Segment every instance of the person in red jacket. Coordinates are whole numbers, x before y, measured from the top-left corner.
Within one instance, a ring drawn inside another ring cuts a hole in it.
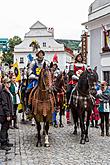
[[[81,53],[78,53],[80,54],[76,55],[74,63],[71,64],[69,68],[68,76],[69,78],[68,82],[66,95],[67,99],[67,106],[69,101],[69,100],[72,89],[74,88],[77,83],[79,78],[82,73],[82,72],[86,70],[86,66],[83,62],[83,58]],[[68,107],[66,113],[67,124],[70,123],[70,111]]]

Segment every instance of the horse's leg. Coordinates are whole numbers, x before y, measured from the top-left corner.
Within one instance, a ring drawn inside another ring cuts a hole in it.
[[[50,146],[48,138],[49,125],[49,121],[48,120],[45,124],[45,142],[44,146],[47,147],[49,147]]]
[[[87,119],[86,124],[85,137],[85,142],[89,142],[88,131],[90,120],[91,110],[88,110],[87,113]]]
[[[38,138],[36,145],[37,148],[39,145],[42,146],[41,140],[40,129],[41,131],[41,126],[40,122],[36,121],[37,126]]]
[[[72,114],[74,123],[74,129],[73,134],[76,135],[77,135],[77,130],[78,116],[78,112],[76,107],[74,105],[71,109]]]
[[[64,126],[62,123],[62,117],[63,113],[62,106],[63,106],[61,102],[60,104],[60,110],[59,117],[60,115],[59,124],[60,122],[59,126],[61,127],[65,127]]]
[[[45,121],[43,124],[43,135],[45,135]]]
[[[85,113],[83,109],[80,109],[79,112],[80,123],[81,133],[81,137],[80,144],[85,144],[85,131],[84,118],[84,113]]]

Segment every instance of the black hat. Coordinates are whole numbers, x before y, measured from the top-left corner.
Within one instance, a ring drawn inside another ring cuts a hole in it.
[[[39,56],[39,52],[40,53],[44,54],[42,55],[45,56],[45,52],[42,50],[38,51],[36,54],[36,56]]]

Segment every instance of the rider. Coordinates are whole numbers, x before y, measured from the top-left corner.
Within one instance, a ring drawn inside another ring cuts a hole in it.
[[[68,74],[69,80],[68,82],[66,95],[67,99],[67,106],[70,98],[70,96],[71,92],[73,88],[74,88],[78,81],[79,77],[82,73],[84,70],[85,72],[86,66],[83,62],[83,58],[81,53],[80,53],[76,55],[74,63],[73,63],[70,65]],[[67,124],[71,123],[70,122],[70,116],[69,107],[68,107],[66,112]]]
[[[53,88],[54,86],[54,85],[58,76],[60,73],[60,69],[58,67],[58,59],[57,54],[55,54],[52,61],[53,64],[51,70],[52,75],[53,79]],[[54,90],[54,94],[56,102],[55,109],[55,111],[53,113],[53,122],[55,127],[57,127],[57,118],[56,120],[57,114],[57,91]]]
[[[27,98],[26,101],[28,106],[29,107],[25,109],[27,109],[26,112],[28,115],[29,111],[30,108],[28,104],[28,99],[30,92],[36,85],[37,88],[38,82],[38,81],[41,69],[43,66],[44,62],[48,63],[47,62],[44,58],[45,54],[46,53],[42,50],[39,50],[36,54],[36,59],[31,62],[28,66],[28,71],[27,69],[28,75],[28,77],[29,83],[27,87],[27,92],[26,90],[27,96],[26,94]]]

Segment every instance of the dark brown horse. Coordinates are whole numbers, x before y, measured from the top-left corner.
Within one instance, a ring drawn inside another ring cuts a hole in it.
[[[45,146],[47,147],[49,146],[48,135],[49,127],[49,123],[52,122],[52,113],[54,110],[54,96],[52,90],[52,83],[51,74],[48,68],[46,67],[42,67],[40,75],[37,89],[36,86],[31,92],[29,98],[29,104],[32,104],[32,113],[37,125],[38,138],[36,146],[42,146],[40,130],[41,130],[41,126],[40,122],[44,122],[45,138]]]
[[[62,119],[62,115],[64,114],[63,110],[64,112],[63,106],[65,99],[64,101],[65,97],[64,98],[65,94],[65,81],[64,80],[65,76],[63,72],[61,72],[57,77],[55,82],[54,83],[54,96],[55,94],[56,106],[58,112],[59,110],[59,126],[62,127],[63,127]]]
[[[90,69],[85,71],[81,74],[81,75],[78,81],[78,83],[73,90],[71,94],[70,101],[71,109],[75,126],[75,129],[74,134],[78,133],[77,132],[77,128],[78,116],[80,120],[81,136],[80,144],[84,144],[89,141],[88,132],[89,122],[91,113],[95,100],[96,91],[95,86],[98,80],[98,76],[96,72],[96,71]],[[87,112],[86,118],[86,122],[85,119],[85,112]]]

